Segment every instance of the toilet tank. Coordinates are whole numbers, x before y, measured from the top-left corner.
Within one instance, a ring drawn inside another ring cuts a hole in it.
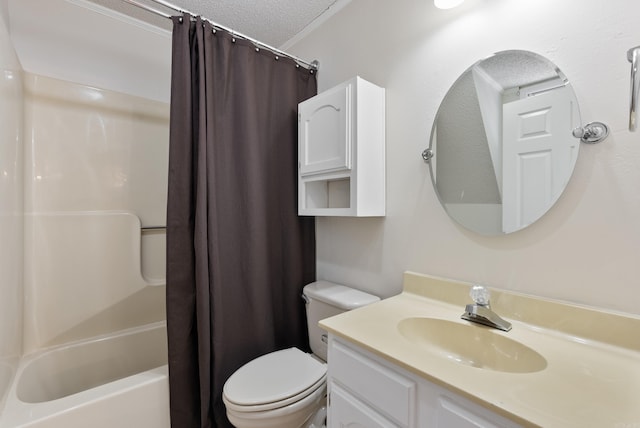
[[[324,281],[318,281],[306,285],[303,290],[303,294],[306,304],[306,311],[310,346],[313,353],[320,358],[325,361],[327,360],[327,332],[318,326],[318,322],[323,319],[379,301],[378,297],[346,286]]]

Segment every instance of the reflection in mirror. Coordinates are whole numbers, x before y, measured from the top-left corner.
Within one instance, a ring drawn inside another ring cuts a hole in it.
[[[579,111],[575,95],[567,79],[555,65],[544,57],[531,52],[514,50],[500,52],[473,65],[461,75],[449,90],[439,108],[431,133],[430,149],[433,156],[430,160],[431,176],[440,201],[449,215],[464,227],[484,235],[501,235],[519,230],[538,220],[556,202],[569,180],[576,162],[580,140],[572,136],[572,130],[580,125]]]

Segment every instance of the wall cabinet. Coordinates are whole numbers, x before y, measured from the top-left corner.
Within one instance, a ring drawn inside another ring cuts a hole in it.
[[[455,428],[516,428],[520,425],[427,380],[379,357],[349,342],[329,334],[328,382],[329,406],[327,428],[358,427],[376,428],[380,427],[419,428],[432,427]]]
[[[299,198],[298,215],[333,216],[385,216],[385,93],[383,89],[359,77],[355,77],[333,88],[319,94],[299,104],[298,109]]]

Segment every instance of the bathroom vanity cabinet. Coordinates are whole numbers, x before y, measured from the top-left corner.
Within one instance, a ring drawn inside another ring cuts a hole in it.
[[[519,425],[465,398],[377,356],[350,342],[329,334],[328,383],[329,405],[327,427],[332,428],[351,426],[374,428],[400,427],[404,428],[421,427],[467,428],[492,427],[515,428]]]
[[[385,90],[359,77],[355,77],[333,88],[319,94],[299,104],[298,109],[299,202],[298,215],[329,216],[385,216]]]
[[[366,306],[321,320],[318,325],[329,333],[328,375],[329,411],[328,427],[444,427],[448,428],[533,426],[538,427],[593,427],[640,426],[640,411],[637,395],[628,392],[638,390],[640,347],[637,333],[640,329],[640,318],[497,290],[492,291],[492,309],[514,323],[509,333],[464,320],[460,316],[470,299],[471,283],[406,272],[401,293]],[[595,407],[584,403],[599,403]]]

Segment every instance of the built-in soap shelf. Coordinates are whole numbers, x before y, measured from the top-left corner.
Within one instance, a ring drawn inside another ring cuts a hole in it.
[[[355,77],[299,104],[298,142],[299,164],[298,179],[299,183],[298,214],[313,216],[385,216],[385,90],[359,77]]]

